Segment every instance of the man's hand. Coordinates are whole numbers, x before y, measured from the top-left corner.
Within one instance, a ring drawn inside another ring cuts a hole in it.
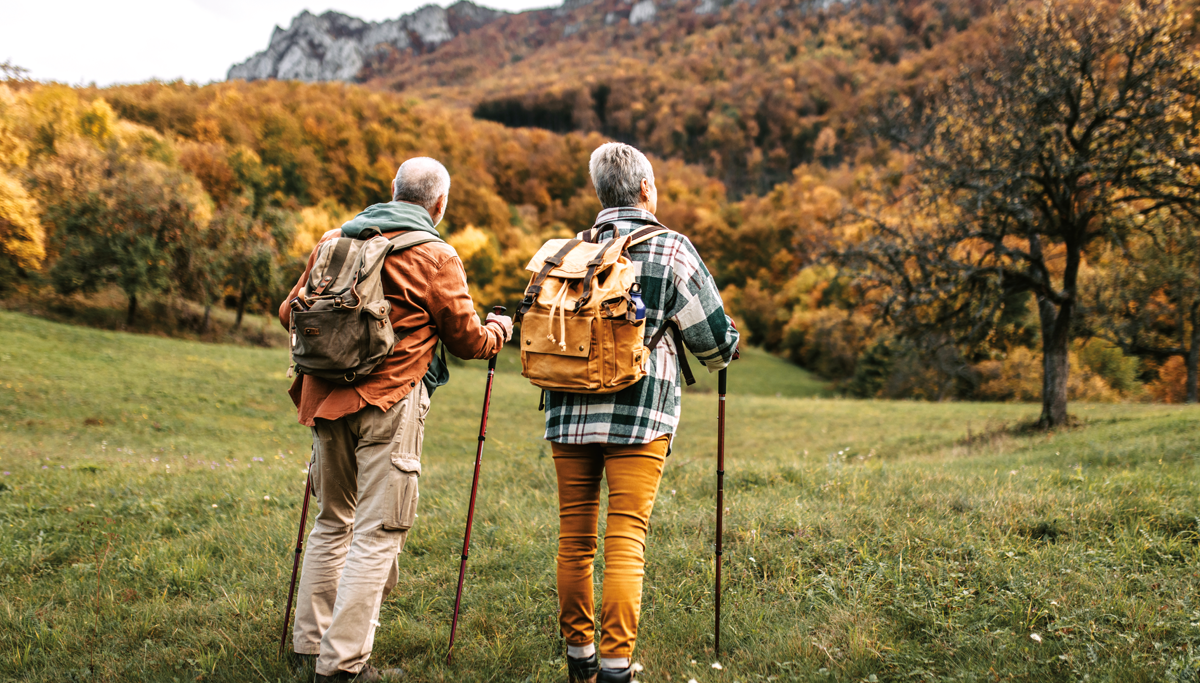
[[[488,314],[486,318],[485,324],[496,324],[501,328],[506,342],[511,340],[513,331],[513,323],[511,317],[504,315],[499,315],[493,312]]]

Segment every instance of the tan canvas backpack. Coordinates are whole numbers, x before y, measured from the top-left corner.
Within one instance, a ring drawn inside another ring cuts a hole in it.
[[[586,238],[548,240],[525,268],[533,273],[515,318],[522,324],[520,342],[523,376],[542,389],[576,393],[609,394],[630,386],[644,378],[649,354],[669,328],[672,332],[689,386],[693,382],[677,327],[666,323],[647,343],[644,338],[646,321],[639,317],[635,301],[639,289],[627,250],[634,245],[669,232],[665,227],[654,223],[631,234],[598,242],[601,226],[592,227]]]

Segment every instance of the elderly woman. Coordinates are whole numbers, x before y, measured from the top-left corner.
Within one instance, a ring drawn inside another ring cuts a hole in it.
[[[618,683],[632,680],[631,659],[637,637],[649,520],[665,463],[680,416],[679,339],[712,373],[725,367],[735,358],[739,335],[725,312],[714,280],[688,238],[678,232],[668,232],[629,248],[629,257],[640,270],[638,281],[646,306],[644,334],[648,340],[664,325],[674,325],[681,334],[667,334],[651,353],[645,378],[618,393],[598,395],[549,391],[546,397],[546,439],[551,442],[558,483],[560,524],[557,572],[561,630],[567,644],[569,677],[572,683]],[[608,142],[592,153],[590,174],[603,209],[595,221],[601,237],[626,235],[656,221],[657,195],[653,170],[646,156],[629,145]],[[596,554],[601,478],[607,476],[609,491],[599,653],[594,638],[593,562]]]

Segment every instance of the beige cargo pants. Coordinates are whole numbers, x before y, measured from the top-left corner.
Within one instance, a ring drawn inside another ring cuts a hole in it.
[[[317,419],[314,429],[313,488],[320,508],[303,559],[293,639],[295,653],[318,655],[316,673],[329,676],[341,671],[358,673],[370,657],[382,603],[398,579],[397,557],[416,516],[424,423],[430,404],[424,384],[419,383],[406,397],[386,412],[372,406],[336,420]]]

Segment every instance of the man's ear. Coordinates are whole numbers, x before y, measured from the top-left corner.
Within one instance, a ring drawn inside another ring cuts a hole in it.
[[[395,199],[397,186],[397,179],[394,178],[391,184],[392,194],[392,201],[396,200]]]
[[[648,178],[643,178],[640,187],[640,197],[642,202],[648,202],[651,196],[650,189],[650,182]]]
[[[436,226],[444,218],[444,214],[448,203],[448,195],[441,195],[435,202],[434,206],[429,210],[431,218]]]

